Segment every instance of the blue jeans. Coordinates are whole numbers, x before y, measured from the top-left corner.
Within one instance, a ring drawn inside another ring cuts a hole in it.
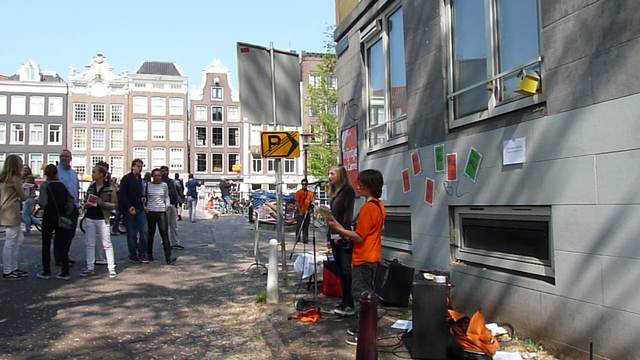
[[[230,213],[232,210],[232,200],[230,196],[231,195],[224,195],[223,198],[225,206],[225,213]]]
[[[41,224],[40,220],[33,216],[32,212],[34,203],[36,202],[36,198],[29,197],[24,201],[22,214],[25,225],[25,232],[28,233],[31,231],[31,226],[34,224]]]
[[[124,214],[127,231],[127,241],[129,252],[129,258],[132,260],[142,258],[146,259],[148,251],[147,246],[148,226],[146,214],[143,209],[136,209],[136,215],[134,216],[130,214],[128,210],[124,210]]]

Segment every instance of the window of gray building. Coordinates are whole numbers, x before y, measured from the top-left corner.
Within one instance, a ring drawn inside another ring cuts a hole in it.
[[[238,147],[239,145],[239,128],[228,128],[228,146],[231,147]]]
[[[5,144],[6,142],[6,123],[0,123],[0,144]]]
[[[224,145],[223,142],[224,137],[223,132],[223,128],[221,127],[213,127],[212,130],[212,146],[217,147],[221,147]]]
[[[26,96],[18,95],[12,95],[11,98],[11,114],[14,115],[25,115],[26,113]]]
[[[0,95],[0,115],[6,114],[7,112],[7,96],[5,95]]]
[[[223,120],[223,107],[221,106],[212,106],[211,109],[212,121],[215,122],[222,122]]]
[[[207,154],[203,153],[197,153],[196,156],[196,172],[206,172],[207,166]]]
[[[48,115],[51,116],[62,116],[63,114],[63,98],[61,97],[49,97],[48,100]]]
[[[0,168],[4,167],[4,165],[6,158],[6,154],[4,153],[0,153]]]
[[[11,126],[11,134],[10,143],[13,144],[24,144],[25,142],[25,124],[23,123],[12,123]]]
[[[224,171],[223,166],[223,154],[219,154],[215,153],[213,154],[212,155],[212,172],[217,173],[221,173]]]
[[[367,101],[368,105],[367,120],[367,136],[369,148],[371,149],[398,144],[406,141],[407,123],[407,108],[406,77],[404,49],[403,10],[401,6],[385,12],[382,17],[363,30],[361,37],[365,44],[365,57],[367,73]]]
[[[49,124],[48,127],[48,145],[62,145],[62,125],[60,124]]]
[[[450,63],[449,107],[450,111],[450,127],[456,127],[535,103],[540,100],[536,97],[527,97],[516,92],[522,71],[539,75],[541,68],[539,9],[538,0],[506,1],[500,0],[467,1],[449,0],[449,14],[451,50]]]
[[[44,145],[44,124],[40,123],[32,123],[30,124],[29,125],[29,144],[32,145]]]
[[[207,145],[207,128],[205,127],[197,127],[195,128],[196,132],[196,141],[195,146],[198,147],[206,147]]]
[[[29,101],[29,115],[35,115],[42,116],[45,114],[44,109],[45,104],[45,100],[44,96],[30,96]]]

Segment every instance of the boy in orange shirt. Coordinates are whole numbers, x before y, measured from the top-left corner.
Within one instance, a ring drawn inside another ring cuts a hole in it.
[[[296,232],[296,242],[299,242],[302,234],[302,240],[304,244],[308,244],[308,232],[310,220],[308,213],[313,204],[314,198],[314,192],[308,190],[308,181],[306,178],[301,181],[302,188],[295,193],[296,211],[296,221],[297,225]]]
[[[356,187],[358,192],[366,198],[366,202],[362,207],[359,213],[355,231],[347,230],[332,217],[327,220],[329,227],[346,239],[353,242],[352,269],[352,290],[354,299],[357,305],[361,292],[368,290],[373,291],[373,283],[376,269],[381,260],[382,246],[380,241],[386,215],[384,205],[379,199],[382,193],[383,177],[378,170],[368,169],[359,173],[358,180]],[[354,345],[357,339],[357,317],[355,327],[346,331],[355,338],[347,342]],[[346,316],[356,313],[355,308],[354,311]]]

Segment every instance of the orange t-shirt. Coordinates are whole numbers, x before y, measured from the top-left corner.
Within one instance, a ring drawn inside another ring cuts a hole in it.
[[[301,215],[305,215],[307,212],[311,203],[312,203],[314,198],[314,194],[312,191],[301,189],[296,192],[295,197],[296,203],[299,211]]]
[[[381,201],[374,199],[366,203],[362,208],[359,214],[355,231],[364,241],[356,244],[355,241],[352,256],[352,265],[361,265],[367,263],[379,263],[381,260],[382,247],[381,240],[382,231],[386,215],[384,205]],[[377,202],[380,206],[378,206],[373,202]]]

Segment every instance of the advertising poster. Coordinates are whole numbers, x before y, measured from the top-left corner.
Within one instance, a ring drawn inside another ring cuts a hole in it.
[[[470,151],[469,151],[464,170],[464,175],[468,177],[472,182],[476,182],[480,166],[482,159],[482,154],[475,149],[476,148],[471,147]]]
[[[411,187],[409,169],[407,168],[403,170],[402,171],[402,177],[403,193],[407,193],[411,191]]]
[[[425,197],[424,199],[427,204],[431,206],[433,205],[434,196],[435,188],[435,182],[434,180],[430,178],[426,178],[425,185]]]
[[[358,141],[357,126],[353,126],[342,131],[341,136],[341,151],[342,163],[346,170],[351,184],[355,191],[358,174]],[[357,192],[355,196],[360,196]]]
[[[447,181],[456,181],[458,180],[457,173],[457,153],[446,154],[447,172]]]
[[[421,160],[420,156],[419,151],[416,150],[411,153],[412,165],[413,170],[413,174],[416,175],[420,174],[422,171],[421,164]]]
[[[434,162],[435,172],[444,172],[445,170],[445,153],[444,144],[441,144],[434,147]]]

